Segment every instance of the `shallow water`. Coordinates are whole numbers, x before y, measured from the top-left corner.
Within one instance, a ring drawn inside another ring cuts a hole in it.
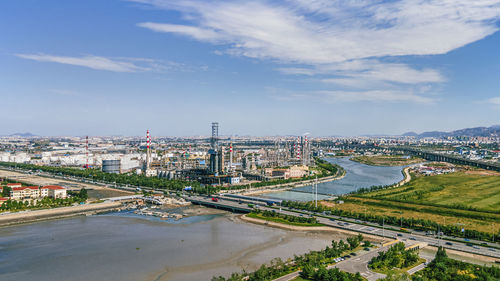
[[[318,199],[323,199],[328,195],[342,195],[356,190],[362,188],[370,187],[376,185],[387,185],[396,183],[402,180],[404,177],[402,173],[403,166],[394,166],[390,167],[384,166],[371,166],[352,161],[347,157],[339,158],[325,158],[328,162],[340,165],[346,172],[345,176],[338,180],[318,184]],[[261,195],[265,197],[287,200],[309,201],[313,199],[311,192],[313,186],[303,186],[290,191],[284,191],[268,193]]]
[[[128,213],[112,213],[112,214],[56,220],[24,225],[0,228],[0,280],[186,280],[209,280],[215,275],[228,275],[243,268],[252,270],[276,257],[287,258],[313,249],[317,250],[329,245],[332,239],[346,238],[342,234],[309,234],[278,229],[242,222],[231,214],[194,216],[176,221],[140,216]]]

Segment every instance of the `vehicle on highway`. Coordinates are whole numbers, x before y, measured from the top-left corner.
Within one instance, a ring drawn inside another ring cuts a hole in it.
[[[466,243],[466,246],[468,246],[472,247],[473,245],[470,243]]]
[[[398,233],[397,236],[401,237],[404,236],[400,233]]]
[[[449,242],[444,243],[447,245],[453,245],[453,243]]]
[[[471,246],[475,249],[480,249],[480,247],[475,245]]]
[[[415,239],[417,238],[413,237],[408,238],[411,240],[417,240]]]
[[[214,202],[218,202],[220,200],[218,198],[214,197],[212,197],[212,201]]]

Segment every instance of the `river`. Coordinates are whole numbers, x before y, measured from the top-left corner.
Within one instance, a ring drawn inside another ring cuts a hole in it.
[[[263,263],[269,262],[272,258],[279,257],[286,259],[313,249],[318,250],[330,244],[332,239],[346,239],[344,234],[307,233],[270,228],[241,221],[236,215],[224,212],[219,214],[200,215],[186,218],[176,221],[163,221],[157,218],[140,216],[129,213],[115,213],[86,217],[78,217],[0,228],[0,280],[6,281],[15,280],[135,280],[209,280],[215,275],[226,275],[243,269],[255,270]]]
[[[338,180],[318,184],[318,199],[323,199],[331,197],[327,195],[342,195],[359,189],[376,185],[387,185],[399,182],[404,178],[402,172],[403,166],[374,166],[363,164],[350,160],[349,157],[340,157],[336,158],[325,158],[328,162],[342,166],[346,173],[344,177]],[[312,186],[304,186],[288,191],[284,191],[267,193],[260,195],[264,197],[288,200],[292,200],[309,201],[314,199],[311,193]]]

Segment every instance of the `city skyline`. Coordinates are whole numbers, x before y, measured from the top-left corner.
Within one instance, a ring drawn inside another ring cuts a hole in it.
[[[147,128],[157,136],[181,136],[208,135],[207,124],[213,120],[221,123],[223,135],[301,135],[307,132],[317,136],[396,135],[411,131],[449,131],[465,128],[500,124],[500,82],[496,77],[500,67],[499,1],[484,1],[472,3],[468,1],[367,1],[347,2],[259,1],[227,2],[139,0],[125,1],[72,2],[48,1],[5,1],[1,3],[0,31],[4,37],[0,50],[0,93],[4,106],[0,113],[3,125],[0,136],[26,131],[38,135],[122,135],[141,136]]]

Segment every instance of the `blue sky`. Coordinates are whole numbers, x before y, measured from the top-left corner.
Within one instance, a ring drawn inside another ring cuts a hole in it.
[[[438,1],[326,1],[321,0],[253,1],[97,0],[75,1],[37,0],[5,0],[0,2],[0,105],[1,135],[27,131],[40,135],[143,135],[147,128],[155,135],[169,136],[208,135],[211,121],[218,121],[224,135],[291,135],[309,132],[314,136],[377,134],[399,134],[409,131],[450,130],[468,127],[500,124],[500,1],[485,0],[475,1],[442,0]]]

